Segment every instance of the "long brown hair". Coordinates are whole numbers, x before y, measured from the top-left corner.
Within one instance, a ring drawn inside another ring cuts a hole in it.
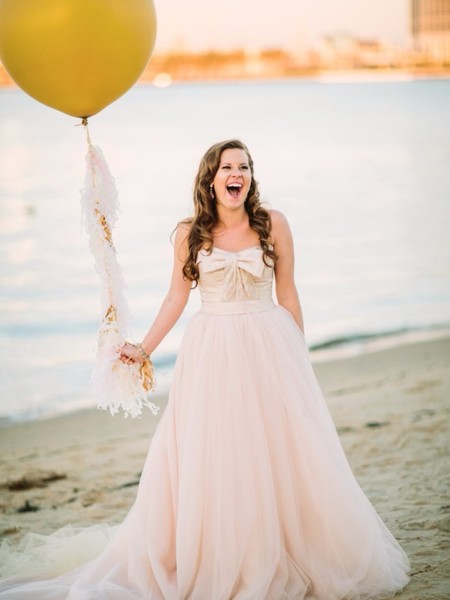
[[[213,231],[219,221],[216,201],[211,196],[210,186],[214,179],[219,167],[222,154],[226,149],[240,149],[246,152],[248,159],[252,178],[249,190],[244,206],[249,218],[249,226],[258,234],[264,262],[268,266],[273,266],[277,260],[277,256],[272,247],[270,239],[271,225],[270,214],[261,204],[258,185],[254,178],[254,164],[248,149],[241,141],[233,139],[218,143],[209,148],[201,160],[194,184],[193,198],[194,202],[194,216],[181,222],[190,226],[190,231],[188,235],[188,256],[183,267],[183,275],[197,285],[199,277],[199,271],[197,261],[198,252],[203,248],[211,253],[213,245]]]

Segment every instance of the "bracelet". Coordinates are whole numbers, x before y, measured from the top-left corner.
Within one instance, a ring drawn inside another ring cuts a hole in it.
[[[147,354],[144,349],[141,343],[136,343],[135,346],[138,349],[142,356],[144,360],[145,361],[149,360],[150,362],[150,355]]]

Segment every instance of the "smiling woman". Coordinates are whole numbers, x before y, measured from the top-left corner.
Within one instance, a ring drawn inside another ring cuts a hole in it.
[[[276,260],[276,254],[271,243],[270,233],[271,221],[268,211],[261,205],[258,186],[254,176],[254,167],[252,158],[246,146],[238,140],[229,140],[211,147],[202,160],[195,182],[194,195],[194,218],[182,222],[189,228],[188,245],[188,256],[183,267],[183,275],[197,283],[199,276],[197,258],[199,251],[203,249],[210,251],[217,242],[224,249],[235,251],[254,245],[260,246],[263,251],[263,257],[266,264]],[[233,223],[233,227],[226,227],[219,214],[224,212]],[[229,191],[227,187],[232,183],[241,186],[238,193]]]
[[[210,188],[213,198],[215,194],[217,204],[227,207],[228,200],[234,200],[229,208],[238,208],[244,204],[246,198],[251,184],[252,178],[247,154],[244,149],[236,148],[229,148],[223,151],[220,161],[219,167],[213,181],[210,185]]]
[[[140,345],[124,344],[119,354],[123,363],[142,363],[156,348],[184,310],[193,282],[198,284],[203,305],[189,322],[177,359],[168,404],[150,446],[133,508],[95,559],[57,578],[24,583],[8,580],[0,584],[0,599],[81,600],[234,600],[251,597],[259,600],[304,599],[326,600],[386,598],[407,584],[408,558],[376,512],[352,474],[309,359],[300,304],[293,276],[294,251],[289,225],[281,213],[262,208],[250,153],[239,140],[230,140],[210,147],[201,162],[194,186],[194,217],[180,223],[176,231],[172,280],[160,310]],[[98,538],[97,529],[82,531],[83,547],[92,554],[90,539]],[[69,555],[76,542],[69,538],[63,545]],[[42,577],[54,563],[53,557],[39,572]],[[271,295],[274,281],[277,304]],[[28,575],[19,568],[20,577]]]

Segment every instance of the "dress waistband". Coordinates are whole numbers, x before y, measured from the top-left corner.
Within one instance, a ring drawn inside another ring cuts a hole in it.
[[[275,307],[275,305],[272,298],[268,298],[263,300],[251,300],[222,302],[202,302],[200,313],[214,314],[219,315],[243,314],[267,311]]]

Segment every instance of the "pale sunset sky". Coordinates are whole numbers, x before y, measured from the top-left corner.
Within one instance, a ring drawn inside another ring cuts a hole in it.
[[[401,45],[408,45],[410,40],[410,0],[155,0],[158,17],[158,33],[156,51],[163,52],[172,49],[196,51],[210,49],[228,50],[237,48],[252,49],[281,47],[291,50],[313,43],[320,35],[339,32],[349,33],[364,38],[377,38],[391,41]]]

